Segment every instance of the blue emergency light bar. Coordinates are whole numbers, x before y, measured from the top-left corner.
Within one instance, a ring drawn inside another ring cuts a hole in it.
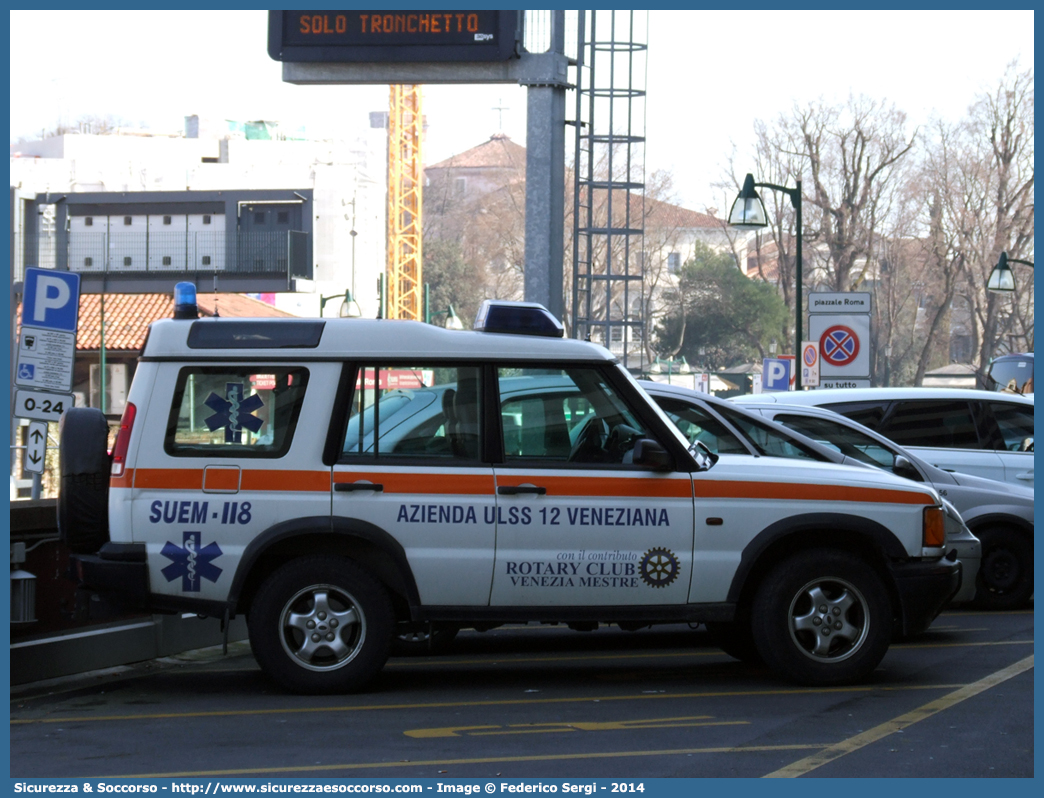
[[[545,307],[537,303],[497,300],[484,300],[476,316],[473,329],[480,332],[530,335],[548,337],[564,337],[564,326]]]

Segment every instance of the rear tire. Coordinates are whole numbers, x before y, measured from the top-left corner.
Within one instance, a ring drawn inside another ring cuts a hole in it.
[[[1007,610],[1020,608],[1026,605],[1033,592],[1033,546],[1027,537],[1012,529],[1003,527],[993,527],[977,532],[982,548],[982,559],[976,581],[977,589],[973,605],[979,608],[993,610]]]
[[[351,692],[361,689],[380,671],[388,657],[394,622],[391,604],[386,591],[379,582],[352,561],[338,557],[314,556],[293,560],[276,571],[262,584],[247,615],[251,648],[263,671],[282,687],[293,692],[310,694]]]
[[[881,578],[868,564],[847,553],[828,550],[810,550],[793,555],[774,568],[758,588],[752,608],[753,632],[756,645],[767,665],[792,680],[807,685],[829,685],[849,683],[863,679],[875,669],[887,652],[893,629],[891,602]]]
[[[57,504],[57,519],[60,539],[74,554],[96,553],[109,538],[108,499],[111,462],[108,452],[108,423],[99,409],[79,407],[66,410],[59,420],[60,483]]]

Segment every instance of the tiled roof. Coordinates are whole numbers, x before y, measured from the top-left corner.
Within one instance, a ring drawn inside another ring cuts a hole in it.
[[[105,294],[105,346],[107,351],[138,351],[143,346],[148,326],[154,320],[173,317],[173,298],[171,294]],[[215,307],[221,316],[242,318],[287,317],[292,315],[252,298],[236,294],[198,294],[197,303],[201,316],[215,316]],[[99,350],[101,346],[101,294],[84,294],[80,298],[76,349],[81,350]],[[17,316],[20,322],[20,307]]]
[[[486,142],[435,164],[425,167],[425,169],[466,168],[497,168],[524,169],[526,162],[526,148],[515,143],[503,134],[495,134]]]

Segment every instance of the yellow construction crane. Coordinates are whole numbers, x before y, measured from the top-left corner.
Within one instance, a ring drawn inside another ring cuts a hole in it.
[[[387,267],[386,271],[387,317],[393,319],[423,320],[422,287],[422,165],[421,154],[422,134],[421,85],[391,85],[388,127],[388,160]]]

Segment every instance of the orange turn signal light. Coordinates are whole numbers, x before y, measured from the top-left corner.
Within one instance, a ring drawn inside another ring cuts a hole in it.
[[[923,512],[923,545],[926,547],[942,547],[945,543],[944,510],[940,507],[934,506],[932,507],[926,507]]]

